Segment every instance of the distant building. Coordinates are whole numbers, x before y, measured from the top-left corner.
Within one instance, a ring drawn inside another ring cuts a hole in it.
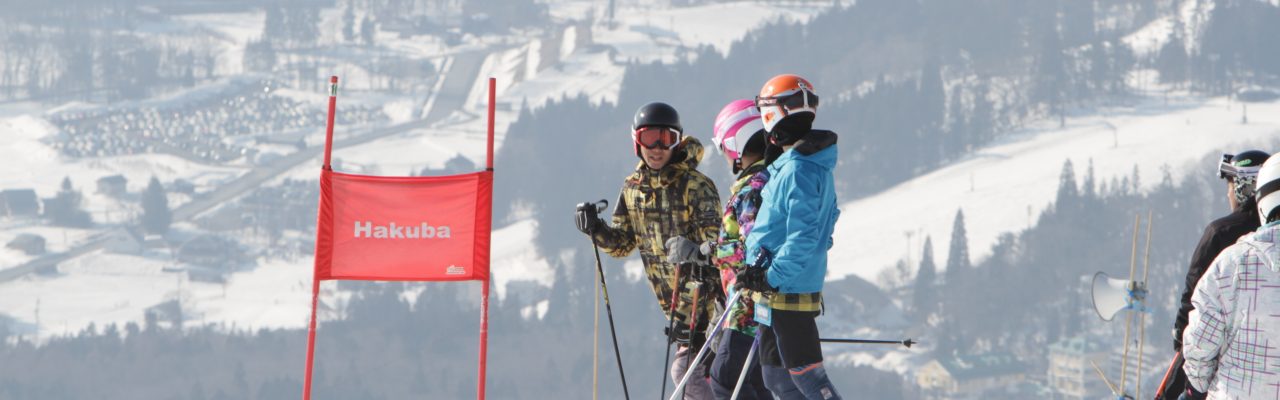
[[[187,180],[183,179],[175,179],[168,187],[169,191],[175,193],[180,193],[188,195],[192,195],[195,191],[195,187],[193,183]]]
[[[1103,350],[1101,345],[1082,336],[1077,336],[1054,343],[1050,345],[1049,366],[1047,373],[1048,382],[1053,391],[1052,398],[1069,400],[1092,399],[1105,396],[1109,391],[1105,384],[1095,371],[1092,364],[1096,363],[1100,368],[1107,363],[1108,352]]]
[[[930,361],[921,368],[916,376],[916,383],[926,398],[942,398],[953,399],[982,398],[985,392],[1013,387],[1026,379],[1026,365],[1019,361],[1011,354],[1003,352],[972,355],[954,355]]]
[[[135,229],[122,229],[113,230],[105,243],[104,247],[109,253],[134,255],[141,254],[144,248],[144,239],[140,232]]]
[[[0,216],[5,216],[10,218],[29,217],[35,217],[39,215],[40,211],[40,203],[34,190],[30,189],[7,189],[0,192]]]
[[[6,248],[14,249],[21,251],[25,254],[34,256],[46,253],[46,240],[41,236],[33,234],[19,234],[17,237],[6,244]]]
[[[104,177],[98,179],[96,183],[96,192],[109,197],[120,198],[127,194],[127,179],[121,175],[112,175]]]
[[[232,240],[214,235],[200,235],[181,244],[178,249],[176,256],[179,262],[193,266],[209,268],[222,272],[230,272],[246,260],[246,256],[243,252],[238,243]]]

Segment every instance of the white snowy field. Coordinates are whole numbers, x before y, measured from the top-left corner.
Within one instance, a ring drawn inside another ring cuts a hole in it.
[[[674,50],[682,47],[691,49],[708,44],[723,53],[727,52],[734,41],[740,40],[755,28],[777,21],[805,21],[829,8],[830,4],[800,7],[762,2],[725,2],[686,7],[656,8],[649,4],[624,4],[614,13],[618,23],[611,29],[599,29],[592,34],[595,42],[613,47],[621,60],[633,60],[644,63],[656,61],[669,62],[677,61],[678,54]]]
[[[1191,164],[1211,152],[1235,152],[1280,139],[1280,102],[1248,104],[1248,124],[1241,124],[1242,104],[1221,98],[1199,98],[1180,96],[1166,105],[1159,99],[1149,99],[1135,107],[1107,109],[1098,114],[1067,118],[1066,128],[1058,129],[1055,120],[1015,133],[1000,143],[877,194],[842,204],[842,214],[835,230],[835,247],[831,249],[828,280],[852,274],[875,283],[879,274],[909,255],[916,265],[926,236],[932,236],[936,264],[945,267],[954,216],[959,208],[964,210],[970,257],[974,262],[985,258],[1001,233],[1024,230],[1055,199],[1064,160],[1072,160],[1078,180],[1082,179],[1091,158],[1097,182],[1130,175],[1137,164],[1144,190],[1158,185],[1166,167],[1176,183],[1186,173],[1212,174],[1216,166]]]
[[[87,209],[97,222],[112,222],[115,216],[109,215],[116,201],[95,192],[98,178],[119,174],[127,179],[127,188],[130,193],[142,192],[152,175],[166,183],[178,178],[189,180],[200,190],[244,173],[244,168],[207,165],[188,161],[179,157],[165,154],[127,155],[79,159],[67,159],[47,143],[57,135],[57,129],[38,115],[25,114],[0,119],[0,132],[4,132],[5,142],[0,148],[0,175],[0,189],[34,189],[39,197],[54,197],[64,178],[69,178],[74,188],[82,193]],[[177,206],[171,199],[171,206]]]
[[[292,260],[262,259],[252,269],[231,274],[225,284],[192,281],[185,273],[163,270],[176,264],[161,257],[133,256],[97,251],[59,265],[57,275],[32,275],[0,284],[0,313],[26,324],[39,324],[38,337],[28,335],[26,339],[41,339],[78,332],[92,323],[100,327],[110,324],[143,323],[143,310],[170,300],[179,300],[189,327],[213,324],[244,330],[305,327],[309,317],[312,259],[308,256]],[[534,229],[532,220],[496,228],[492,237],[492,270],[494,295],[499,299],[506,295],[506,285],[512,281],[532,281],[549,286],[553,278],[551,267],[532,248]],[[321,284],[323,309],[333,309],[350,295],[339,291],[335,282]],[[331,319],[337,314],[321,313],[321,319]]]

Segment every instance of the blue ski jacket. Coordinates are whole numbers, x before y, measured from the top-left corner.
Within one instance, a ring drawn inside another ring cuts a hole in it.
[[[749,265],[753,265],[762,248],[774,256],[767,274],[768,283],[783,293],[812,293],[821,291],[827,268],[827,251],[833,244],[831,236],[839,214],[832,171],[838,159],[836,144],[837,135],[829,131],[813,130],[791,149],[785,152],[767,167],[771,177],[761,191],[763,201],[753,229],[749,234],[746,242]]]

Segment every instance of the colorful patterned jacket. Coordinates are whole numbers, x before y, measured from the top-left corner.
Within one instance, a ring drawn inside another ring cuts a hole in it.
[[[761,160],[751,165],[740,173],[738,179],[731,188],[731,196],[726,204],[722,220],[722,227],[712,255],[712,262],[721,272],[721,279],[725,293],[730,293],[736,280],[736,272],[745,266],[745,238],[753,227],[757,212],[762,202],[760,191],[769,178],[765,163]],[[753,315],[754,302],[751,293],[745,291],[736,303],[728,306],[730,314],[726,321],[726,327],[754,337],[756,324]]]
[[[1280,352],[1275,349],[1280,340],[1280,227],[1273,222],[1246,236],[1222,252],[1214,261],[1198,283],[1192,298],[1193,307],[1183,338],[1184,368],[1190,383],[1200,391],[1207,392],[1210,399],[1263,398],[1280,398]]]
[[[635,171],[625,179],[612,219],[612,226],[597,232],[594,236],[596,243],[611,256],[621,258],[638,249],[645,268],[646,275],[664,315],[670,310],[669,303],[675,283],[675,266],[667,263],[665,245],[667,238],[681,236],[698,243],[704,243],[715,239],[720,229],[720,199],[716,188],[711,180],[695,169],[703,156],[703,147],[695,137],[687,136],[675,150],[667,166],[655,171],[640,162]],[[687,281],[686,289],[681,291],[680,309],[676,313],[677,320],[686,323],[692,301],[688,288],[693,284]],[[702,301],[701,321],[715,321],[718,306],[715,301]],[[719,277],[712,275],[709,279],[718,287]]]

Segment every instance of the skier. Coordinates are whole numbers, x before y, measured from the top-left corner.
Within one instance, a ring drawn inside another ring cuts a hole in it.
[[[748,263],[754,265],[764,251],[773,261],[764,268],[748,268],[737,277],[737,286],[762,293],[755,296],[756,319],[768,327],[759,328],[761,363],[765,383],[774,395],[782,399],[840,399],[839,395],[826,375],[815,319],[822,310],[822,290],[833,229],[839,214],[832,171],[837,161],[836,134],[830,131],[811,129],[819,100],[811,84],[802,77],[788,74],[774,77],[765,84],[756,99],[769,142],[783,151],[767,168],[770,178],[761,191],[763,202],[754,225],[746,240]]]
[[[576,217],[578,229],[587,234],[610,256],[621,258],[638,249],[650,284],[661,308],[669,320],[674,317],[678,327],[687,328],[692,309],[691,288],[699,283],[676,276],[676,263],[702,259],[699,245],[715,239],[719,231],[719,195],[712,181],[696,169],[704,149],[696,138],[684,135],[677,111],[667,103],[655,102],[642,106],[634,116],[632,134],[635,153],[642,160],[625,180],[613,214],[611,226],[600,219],[594,206],[587,204],[578,206]],[[678,382],[688,368],[688,353],[699,349],[705,341],[705,327],[717,314],[717,304],[705,295],[696,314],[700,323],[693,329],[679,329],[667,333],[681,343],[670,369],[672,380]],[[712,392],[703,374],[686,385],[685,396],[689,399],[712,399]],[[714,287],[719,285],[718,275],[703,261],[689,266],[696,271],[680,273],[686,276],[703,276]],[[682,286],[674,316],[670,311],[673,291]]]
[[[719,238],[707,249],[714,265],[719,269],[726,294],[732,289],[737,271],[744,267],[745,250],[744,239],[751,230],[762,201],[760,190],[768,180],[764,155],[766,146],[763,126],[753,100],[732,101],[719,112],[714,125],[712,142],[723,153],[731,170],[737,177],[730,190],[731,195],[725,205]],[[716,347],[711,370],[711,387],[718,399],[727,399],[731,397],[751,349],[757,328],[752,311],[754,304],[749,293],[743,293],[735,303],[726,305],[730,313]],[[745,372],[747,376],[738,399],[773,399],[764,384],[757,362],[751,362]]]
[[[1257,229],[1260,224],[1254,195],[1258,170],[1269,157],[1267,153],[1256,150],[1248,150],[1235,155],[1224,154],[1219,164],[1218,177],[1227,181],[1227,199],[1232,213],[1210,223],[1205,229],[1201,239],[1194,252],[1186,276],[1186,285],[1181,297],[1181,304],[1176,317],[1173,334],[1175,351],[1182,352],[1182,337],[1188,322],[1188,315],[1193,308],[1192,296],[1200,279],[1218,254],[1241,237]],[[1193,399],[1204,398],[1203,394],[1186,385],[1186,375],[1181,372],[1181,366],[1175,363],[1173,375],[1162,392],[1165,399],[1177,399],[1184,391]]]
[[[1264,163],[1258,173],[1256,198],[1259,221],[1264,225],[1256,231],[1241,238],[1216,257],[1195,287],[1189,319],[1182,340],[1185,361],[1184,370],[1190,384],[1196,391],[1206,393],[1208,398],[1273,398],[1280,394],[1280,366],[1275,361],[1273,345],[1280,342],[1280,156]]]

